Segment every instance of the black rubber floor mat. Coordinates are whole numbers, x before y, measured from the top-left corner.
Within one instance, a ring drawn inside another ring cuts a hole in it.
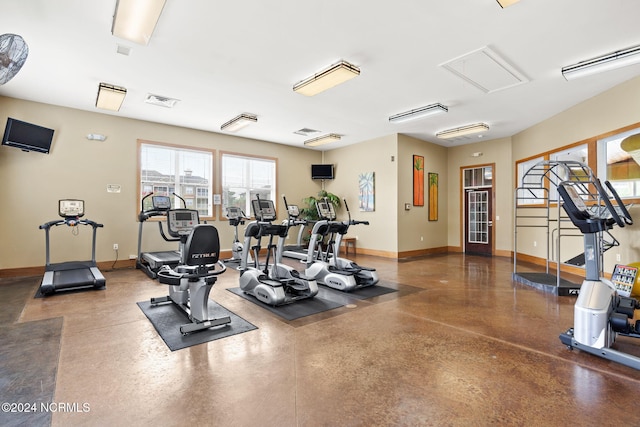
[[[209,301],[209,312],[212,317],[218,318],[228,316],[231,318],[231,323],[191,333],[184,337],[180,331],[180,326],[189,323],[189,321],[183,312],[172,303],[166,303],[155,306],[151,306],[149,301],[137,302],[137,304],[150,321],[169,348],[174,351],[215,340],[257,329],[257,327],[250,323],[213,301]]]

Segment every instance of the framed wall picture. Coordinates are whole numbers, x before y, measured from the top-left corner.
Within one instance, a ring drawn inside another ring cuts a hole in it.
[[[438,221],[438,174],[429,172],[428,175],[428,192],[429,196],[428,217],[429,221]]]
[[[417,155],[413,155],[413,206],[424,206],[424,157]]]
[[[359,184],[359,210],[366,212],[371,212],[375,210],[375,172],[368,172],[359,174],[358,178]]]

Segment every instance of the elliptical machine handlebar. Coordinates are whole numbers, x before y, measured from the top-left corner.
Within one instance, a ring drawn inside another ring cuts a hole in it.
[[[627,208],[622,201],[617,192],[614,188],[612,184],[607,180],[605,184],[616,201],[617,207],[621,210],[624,222],[628,225],[633,225],[633,220]]]
[[[609,196],[602,186],[600,179],[594,179],[594,184],[602,201],[604,202],[608,212],[612,218],[619,227],[624,227],[625,223],[618,214],[617,210],[613,206],[609,197]]]

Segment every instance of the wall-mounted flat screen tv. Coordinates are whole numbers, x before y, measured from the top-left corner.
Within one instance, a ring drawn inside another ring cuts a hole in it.
[[[330,179],[334,179],[334,164],[311,164],[311,173],[312,179],[317,179],[321,180]]]
[[[50,150],[55,130],[22,121],[9,117],[5,129],[4,135],[2,141],[2,145],[4,145],[18,148],[24,151],[33,151],[48,154]]]

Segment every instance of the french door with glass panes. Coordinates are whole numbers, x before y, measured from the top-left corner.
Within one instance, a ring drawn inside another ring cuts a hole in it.
[[[493,216],[492,208],[493,202],[492,198],[493,188],[493,166],[483,166],[475,168],[467,169],[463,170],[464,180],[464,233],[465,239],[464,252],[468,254],[492,255],[493,241]]]

